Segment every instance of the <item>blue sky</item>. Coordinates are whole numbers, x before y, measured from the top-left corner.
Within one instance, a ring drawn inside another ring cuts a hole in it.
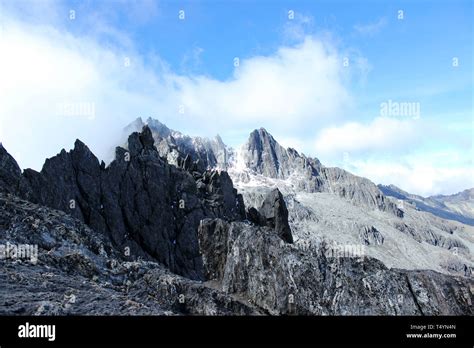
[[[139,116],[158,118],[171,127],[189,134],[209,136],[219,133],[227,144],[237,146],[244,142],[252,128],[265,127],[282,143],[319,159],[326,165],[339,166],[380,183],[393,183],[408,191],[425,195],[455,192],[473,186],[473,44],[473,1],[288,1],[252,0],[230,1],[84,1],[1,1],[0,8],[2,57],[0,91],[1,141],[23,167],[41,168],[44,158],[71,147],[75,138],[82,138],[99,157],[106,158],[111,144],[126,124]],[[415,107],[409,112],[382,114],[382,103],[398,106],[409,105]],[[93,110],[93,115],[80,108],[85,105]],[[67,106],[77,107],[71,113]],[[182,9],[185,17],[179,18]]]

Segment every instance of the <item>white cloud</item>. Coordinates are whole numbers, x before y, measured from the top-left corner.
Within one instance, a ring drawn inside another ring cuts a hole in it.
[[[351,162],[350,164],[356,174],[367,177],[376,183],[389,184],[394,184],[399,187],[408,192],[426,196],[438,194],[452,194],[474,186],[474,170],[471,162],[464,165],[460,163],[450,166],[437,162],[436,155],[430,156],[425,154],[407,158],[398,161],[378,160],[363,160],[357,159]],[[456,156],[456,152],[454,152],[443,156]]]
[[[397,151],[404,150],[413,145],[415,140],[419,139],[419,120],[391,118],[387,117],[377,117],[369,123],[349,122],[337,127],[329,127],[324,129],[319,133],[315,142],[315,153],[325,156],[331,156],[340,154],[344,152],[357,153],[375,151]]]
[[[258,56],[240,61],[240,66],[236,68],[233,78],[226,81],[219,81],[205,76],[187,77],[172,75],[168,76],[177,87],[176,93],[189,112],[192,118],[225,124],[254,124],[258,122],[263,125],[272,123],[276,129],[298,129],[304,123],[331,118],[343,112],[351,103],[351,97],[343,83],[342,61],[333,49],[321,41],[307,37],[304,42],[294,47],[282,47],[273,56]]]
[[[296,137],[284,137],[286,136],[281,137],[277,135],[275,135],[275,137],[280,145],[284,147],[285,148],[291,148],[295,149],[300,153],[305,151],[307,147],[306,143],[300,138]]]
[[[380,18],[375,22],[366,24],[358,24],[354,26],[355,31],[360,34],[363,35],[373,35],[380,31],[383,27],[385,27],[387,23],[387,19],[384,17]]]
[[[128,69],[124,64],[125,55],[117,51],[102,48],[95,41],[84,37],[79,38],[55,30],[49,27],[20,25],[16,22],[10,21],[4,23],[2,39],[0,43],[1,59],[0,72],[0,116],[2,132],[1,140],[8,150],[20,157],[20,165],[40,169],[45,157],[56,154],[63,147],[70,148],[76,137],[91,145],[91,149],[104,156],[126,120],[144,112],[150,112],[156,103],[151,100],[149,95],[142,95],[141,90],[152,89],[159,94],[154,78],[150,79],[139,58],[131,52],[129,56],[131,65]],[[92,105],[94,110],[93,118],[77,108],[72,113],[64,114],[65,105]]]
[[[190,72],[197,68],[199,68],[202,64],[202,59],[201,57],[204,51],[204,49],[198,46],[194,46],[189,52],[185,53],[185,54],[181,62],[181,67],[182,71],[186,72]]]
[[[285,40],[294,41],[299,41],[303,40],[312,29],[314,23],[314,19],[312,16],[300,13],[299,11],[289,10],[287,20],[283,28],[283,36]],[[293,16],[290,19],[290,11]]]
[[[3,61],[0,67],[0,101],[1,139],[8,150],[20,157],[20,166],[40,169],[45,157],[53,156],[63,148],[70,148],[75,138],[79,138],[88,144],[99,157],[104,158],[124,125],[137,117],[157,117],[175,127],[195,134],[208,135],[219,132],[225,137],[225,133],[244,128],[248,130],[262,126],[268,127],[278,133],[291,136],[312,127],[317,128],[343,114],[351,105],[352,99],[345,85],[342,58],[326,39],[307,37],[299,44],[280,47],[273,55],[242,58],[232,77],[224,82],[207,76],[184,76],[171,71],[158,57],[154,66],[147,65],[125,37],[105,45],[96,37],[75,35],[44,25],[31,25],[5,16],[3,35],[0,45]],[[60,115],[57,110],[65,110],[64,105],[73,105],[73,110],[80,110],[81,105],[93,105],[94,115]],[[112,30],[114,38],[120,38],[122,34],[100,22],[100,32]],[[179,114],[180,106],[184,107],[184,114]]]
[[[444,125],[433,124],[424,119],[378,117],[366,123],[349,122],[337,127],[329,127],[321,130],[316,139],[314,150],[318,157],[327,165],[340,166],[357,175],[366,177],[378,184],[394,184],[406,191],[424,196],[439,194],[451,194],[474,186],[474,171],[472,155],[472,144],[464,144],[461,140],[459,132],[451,131]]]

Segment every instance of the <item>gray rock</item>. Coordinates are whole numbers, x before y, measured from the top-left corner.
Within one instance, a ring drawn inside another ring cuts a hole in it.
[[[380,261],[367,257],[333,257],[324,244],[308,252],[303,253],[291,244],[284,243],[267,227],[258,227],[240,222],[225,222],[221,220],[204,220],[200,230],[201,250],[206,267],[221,289],[228,293],[243,297],[263,311],[275,315],[287,314],[310,315],[450,315],[473,314],[473,280],[469,278],[450,276],[431,271],[409,271],[386,268]]]
[[[76,141],[74,149],[70,152],[62,151],[59,155],[47,160],[40,173],[30,170],[25,170],[24,177],[28,184],[20,195],[30,201],[65,211],[83,221],[95,230],[107,234],[119,249],[133,257],[141,256],[146,259],[159,261],[174,272],[196,279],[203,279],[202,263],[199,255],[196,233],[200,220],[207,217],[233,219],[245,218],[245,213],[242,199],[233,187],[232,181],[226,172],[206,171],[195,179],[186,164],[184,170],[168,164],[158,153],[154,145],[153,133],[146,125],[141,133],[136,132],[129,135],[128,150],[117,147],[115,159],[106,169],[82,142]],[[198,190],[198,184],[203,184],[206,190]]]
[[[6,150],[0,142],[0,192],[11,193],[15,193],[18,189],[19,184],[21,175],[21,170],[17,163],[14,159]]]
[[[319,160],[310,159],[300,155],[296,150],[290,148],[288,149],[283,148],[263,127],[258,130],[255,130],[251,133],[247,142],[243,147],[243,155],[245,164],[247,168],[256,173],[272,178],[286,179],[297,170],[304,171],[308,180],[312,177],[316,177],[321,166]],[[312,189],[317,190],[320,182],[314,181]]]
[[[143,126],[147,125],[151,131],[157,148],[160,155],[167,159],[168,163],[182,167],[182,164],[188,156],[189,161],[193,163],[195,170],[199,171],[203,171],[217,168],[222,169],[227,169],[229,157],[229,150],[218,134],[214,139],[210,139],[199,137],[191,137],[171,129],[156,119],[149,118],[144,122],[139,118],[133,122],[124,129],[124,134],[127,136],[134,131],[140,131]]]
[[[402,217],[404,213],[392,203],[388,201],[376,185],[367,179],[356,176],[340,168],[334,168],[324,167],[318,159],[309,158],[291,148],[284,149],[263,127],[251,133],[247,142],[242,148],[242,155],[246,167],[253,173],[276,179],[292,179],[292,183],[296,186],[298,190],[309,192],[328,192],[336,194],[348,200],[357,205],[364,205],[374,209],[390,212],[397,216]]]
[[[288,212],[285,201],[282,194],[278,189],[274,189],[267,195],[261,206],[259,210],[260,215],[265,219],[265,225],[273,228],[281,239],[288,243],[293,243],[293,239],[288,221]]]
[[[191,280],[174,274],[156,262],[137,261],[131,262],[125,260],[121,251],[116,249],[108,237],[91,229],[79,220],[63,212],[51,209],[0,193],[0,245],[29,245],[37,247],[37,260],[33,263],[30,258],[0,258],[0,315],[182,315],[186,314],[203,315],[251,315],[262,314],[258,308],[218,289],[210,284]]]
[[[360,238],[362,242],[366,245],[379,245],[383,244],[384,240],[384,238],[382,234],[373,226],[364,226],[360,232]]]

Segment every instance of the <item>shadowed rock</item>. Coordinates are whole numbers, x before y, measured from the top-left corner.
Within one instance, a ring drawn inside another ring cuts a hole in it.
[[[155,147],[152,133],[146,125],[141,132],[132,133],[129,138],[128,149],[117,148],[115,159],[106,169],[82,142],[76,141],[74,149],[69,152],[63,151],[56,156],[46,161],[40,174],[33,170],[26,170],[24,176],[27,183],[20,194],[31,201],[64,211],[82,220],[95,230],[107,234],[118,248],[127,256],[158,260],[174,272],[195,279],[203,279],[203,272],[201,258],[198,251],[197,228],[201,220],[207,217],[230,219],[243,219],[245,215],[242,199],[233,187],[232,182],[226,172],[208,171],[196,174],[196,178],[188,171],[171,165],[161,158]],[[203,190],[198,188],[198,182],[204,186]]]
[[[11,193],[15,193],[18,189],[19,184],[21,175],[21,170],[18,165],[14,158],[8,153],[0,142],[0,192]]]
[[[259,210],[260,215],[264,218],[266,226],[273,228],[279,237],[288,243],[293,243],[293,239],[290,227],[288,221],[288,211],[282,194],[278,189],[274,189],[268,193]]]

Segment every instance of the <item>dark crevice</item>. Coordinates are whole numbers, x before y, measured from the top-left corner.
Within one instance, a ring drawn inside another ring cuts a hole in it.
[[[421,315],[425,315],[422,309],[420,304],[419,303],[416,295],[413,289],[410,281],[408,275],[405,275],[408,288],[414,300],[415,304],[419,311]]]

